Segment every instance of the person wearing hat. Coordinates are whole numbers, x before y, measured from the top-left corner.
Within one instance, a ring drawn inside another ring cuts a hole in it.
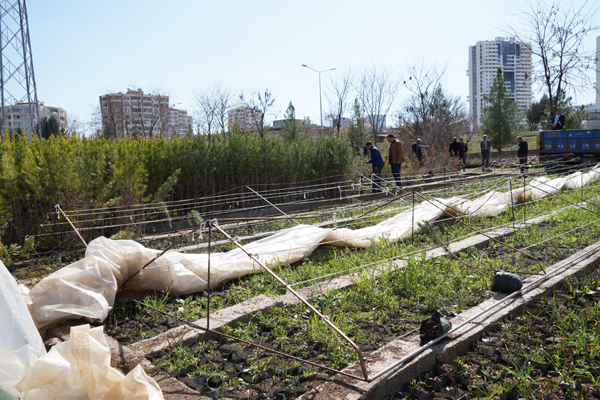
[[[401,187],[401,174],[400,176],[401,169],[401,165],[404,161],[403,151],[402,144],[396,140],[393,134],[389,134],[387,137],[387,141],[390,143],[389,156],[389,161],[391,169],[392,174],[394,177],[397,187]]]
[[[366,149],[370,150],[371,159],[365,163],[372,164],[372,193],[378,193],[382,191],[381,188],[382,183],[381,178],[381,172],[385,164],[380,152],[378,148],[369,141],[365,144]]]
[[[419,161],[418,162],[419,167],[422,163],[422,148],[427,148],[430,146],[421,144],[421,139],[417,138],[416,142],[412,145],[412,151],[417,159]]]
[[[565,116],[561,114],[561,109],[560,107],[556,109],[556,114],[553,118],[552,123],[552,130],[561,130],[564,128],[565,120]]]
[[[483,135],[483,139],[480,143],[481,154],[482,160],[482,169],[485,170],[489,165],[489,159],[491,148],[491,144],[490,140],[487,139],[487,135]]]

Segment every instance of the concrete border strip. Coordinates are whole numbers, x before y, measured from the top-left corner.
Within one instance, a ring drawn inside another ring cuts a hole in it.
[[[376,381],[370,383],[355,381],[339,375],[334,376],[331,381],[325,383],[300,397],[299,400],[315,399],[324,400],[333,399],[362,400],[380,399],[400,390],[408,381],[423,372],[433,369],[438,362],[448,362],[467,351],[486,328],[497,323],[507,316],[520,313],[526,304],[545,295],[564,279],[577,274],[583,269],[600,263],[600,241],[579,251],[573,255],[547,268],[547,276],[532,276],[524,280],[524,287],[533,283],[533,287],[519,297],[515,297],[500,308],[486,312],[475,321],[469,323],[445,339]],[[368,371],[373,375],[419,348],[417,334],[411,337],[395,340],[366,357]],[[452,319],[453,325],[457,325],[496,304],[507,296],[498,294]],[[359,370],[358,366],[354,364],[343,370],[352,374]]]

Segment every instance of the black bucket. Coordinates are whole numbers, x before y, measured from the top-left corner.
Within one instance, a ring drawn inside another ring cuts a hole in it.
[[[495,292],[509,294],[516,292],[522,288],[522,283],[521,278],[517,275],[503,271],[496,271],[490,290]]]

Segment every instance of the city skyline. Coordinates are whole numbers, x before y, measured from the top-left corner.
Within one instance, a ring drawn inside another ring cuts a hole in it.
[[[406,63],[426,59],[448,69],[443,82],[448,93],[460,96],[466,107],[469,83],[464,71],[468,68],[467,48],[478,41],[492,40],[499,36],[509,37],[508,24],[517,18],[517,8],[523,5],[513,0],[499,9],[497,5],[466,1],[451,3],[436,2],[433,7],[378,1],[366,7],[360,2],[306,2],[288,7],[272,1],[248,4],[239,1],[221,2],[178,1],[167,7],[156,1],[84,3],[67,0],[56,3],[30,1],[28,7],[33,56],[39,100],[65,108],[77,122],[88,122],[101,94],[123,91],[128,87],[138,87],[148,92],[157,89],[191,114],[195,110],[194,93],[217,82],[237,93],[270,88],[277,102],[266,117],[267,122],[282,118],[290,101],[294,104],[299,119],[308,116],[319,121],[319,91],[317,74],[300,66],[306,64],[319,70],[337,68],[322,76],[324,114],[329,107],[326,99],[330,77],[341,76],[347,68],[357,72],[373,64],[381,65],[401,77]],[[588,92],[573,94],[575,103],[586,104],[594,102],[596,96],[591,87]],[[409,94],[402,89],[388,119],[393,123],[401,102]],[[597,35],[592,33],[586,40],[587,49],[594,49]],[[532,99],[537,100],[543,92],[535,85]]]

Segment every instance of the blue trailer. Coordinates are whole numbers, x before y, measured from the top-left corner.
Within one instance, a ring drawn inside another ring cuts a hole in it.
[[[579,129],[575,130],[562,130],[540,131],[539,151],[540,161],[548,161],[560,159],[567,161],[590,162],[600,160],[600,129]]]

